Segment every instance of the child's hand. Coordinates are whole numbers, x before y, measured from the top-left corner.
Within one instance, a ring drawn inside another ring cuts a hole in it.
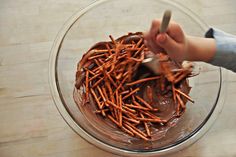
[[[182,61],[186,59],[187,42],[186,39],[185,35],[179,24],[178,24],[174,22],[170,22],[166,33],[163,33],[159,34],[159,28],[161,24],[161,21],[159,20],[153,20],[151,27],[149,31],[145,33],[144,37],[145,39],[145,43],[151,51],[155,52],[162,51],[167,52],[169,56],[173,59],[177,61]]]
[[[185,35],[180,25],[174,22],[170,22],[166,33],[159,33],[159,29],[161,22],[160,20],[153,20],[150,30],[144,34],[145,42],[145,43],[150,50],[155,53],[156,52],[165,52],[174,60],[180,62],[184,60],[193,61],[200,61],[209,62],[214,57],[216,50],[216,44],[214,39],[210,38],[206,38],[189,36],[185,36]]]

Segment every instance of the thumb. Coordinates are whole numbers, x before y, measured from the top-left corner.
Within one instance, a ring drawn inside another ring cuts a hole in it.
[[[167,34],[165,33],[161,33],[163,34],[158,34],[156,37],[156,41],[159,46],[163,48],[166,52],[174,52],[178,47],[178,43],[174,40]]]

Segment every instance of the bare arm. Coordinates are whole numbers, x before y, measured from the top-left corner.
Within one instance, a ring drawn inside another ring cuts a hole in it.
[[[190,36],[187,36],[187,46],[188,44],[186,55],[186,60],[193,61],[199,61],[210,62],[213,58],[215,56],[216,48],[216,43],[215,39],[211,38],[206,38]]]
[[[163,51],[167,53],[172,59],[180,62],[184,60],[193,61],[201,61],[209,63],[213,65],[220,66],[236,72],[236,36],[232,35],[216,29],[209,29],[206,34],[206,38],[202,37],[186,36],[180,25],[172,21],[170,23],[166,33],[160,33],[158,32],[160,25],[160,20],[153,20],[150,30],[144,34],[145,43],[149,48],[152,52],[158,52]]]

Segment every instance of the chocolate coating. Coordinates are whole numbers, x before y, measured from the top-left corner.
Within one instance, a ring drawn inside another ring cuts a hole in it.
[[[167,121],[164,123],[150,123],[151,138],[149,139],[152,141],[157,140],[164,137],[167,131],[172,127],[176,125],[181,115],[185,112],[185,108],[181,108],[179,114],[176,113],[177,104],[173,101],[173,94],[171,88],[171,83],[165,78],[163,79],[165,86],[163,91],[160,80],[155,80],[135,85],[135,87],[140,87],[141,90],[136,94],[151,104],[154,108],[158,108],[159,110],[153,114],[157,115],[161,119]],[[88,61],[88,57],[94,52],[91,50],[97,50],[106,49],[106,45],[107,43],[110,47],[114,47],[114,44],[111,42],[99,42],[90,48],[88,52],[84,54],[82,58],[77,67],[76,78],[74,97],[75,101],[82,112],[89,117],[94,117],[93,121],[96,121],[96,123],[101,125],[108,130],[110,130],[109,128],[117,129],[117,137],[112,136],[109,138],[116,140],[126,142],[133,142],[137,139],[129,135],[124,132],[114,124],[107,118],[103,118],[101,115],[97,115],[93,112],[97,109],[94,101],[90,95],[89,100],[85,100],[85,94],[79,95],[78,94],[77,90],[81,89],[85,92],[84,86],[85,78],[84,67],[89,69],[93,68],[93,64],[91,64],[91,61]],[[136,43],[143,38],[143,34],[140,32],[135,33],[130,33],[121,37],[116,40],[117,43],[123,41],[123,44],[133,43],[132,42]],[[137,80],[143,77],[143,75],[150,76],[155,76],[150,70],[143,66],[139,66],[137,70],[133,74],[133,80],[131,81]],[[179,90],[187,94],[191,91],[187,79],[182,79],[177,85]],[[176,69],[180,67],[180,65],[170,60],[168,60],[171,69]],[[152,53],[147,48],[143,51],[146,53]],[[110,135],[102,130],[99,130],[108,136]],[[184,105],[185,103],[186,105],[187,99],[183,98]],[[141,130],[145,129],[141,126],[137,126]],[[150,101],[150,95],[154,98]],[[77,99],[78,97],[82,97],[82,100]]]

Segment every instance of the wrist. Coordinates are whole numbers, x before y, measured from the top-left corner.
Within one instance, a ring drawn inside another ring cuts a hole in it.
[[[187,46],[185,54],[186,54],[186,60],[193,61],[197,61],[210,62],[213,58],[215,56],[216,48],[216,43],[214,38],[205,38],[199,37],[187,36],[186,39],[186,44]]]

